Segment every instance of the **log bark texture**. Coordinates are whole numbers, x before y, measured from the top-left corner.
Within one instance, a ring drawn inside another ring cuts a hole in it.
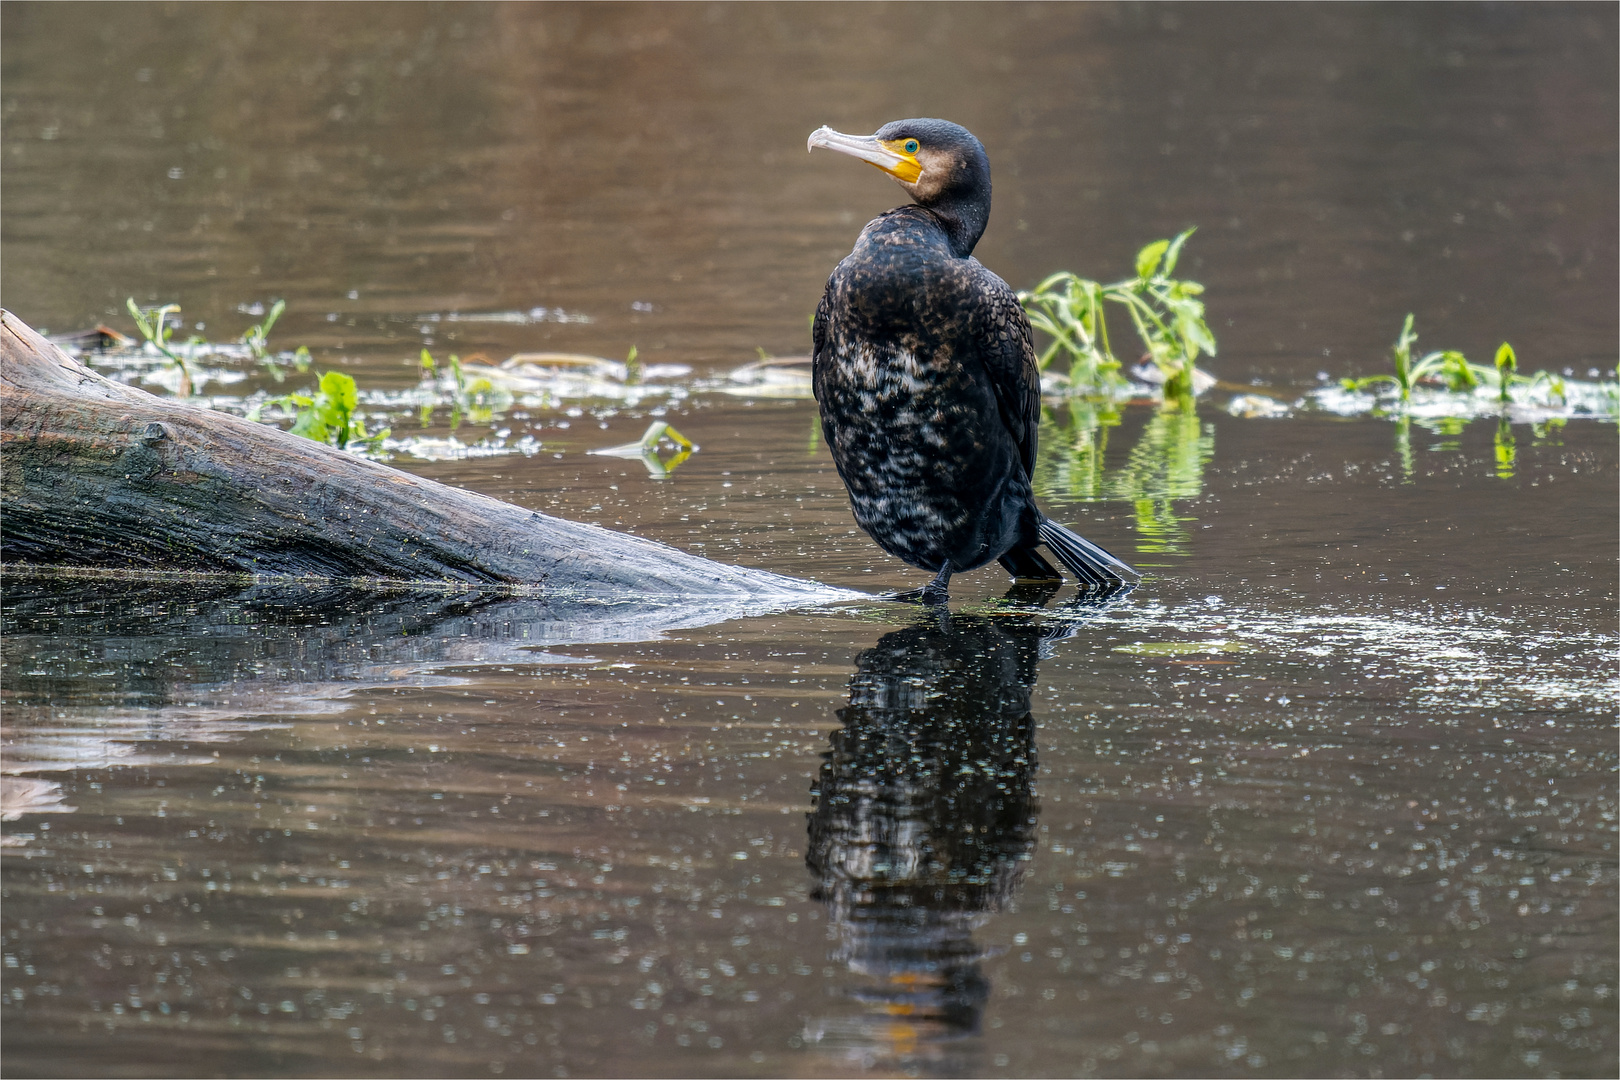
[[[0,310],[0,559],[36,564],[244,573],[253,575],[530,586],[541,594],[607,598],[704,596],[823,599],[851,594],[799,579],[720,564],[653,541],[548,516],[415,476],[258,423],[158,396],[107,379],[70,357],[10,313]]]

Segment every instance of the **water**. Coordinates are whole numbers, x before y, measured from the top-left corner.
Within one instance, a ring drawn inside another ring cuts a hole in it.
[[[1189,414],[1052,409],[1037,479],[1047,510],[1153,572],[1143,589],[1104,607],[1010,595],[993,570],[955,580],[950,615],[867,602],[720,622],[691,609],[573,605],[486,595],[5,576],[3,1069],[6,1074],[1031,1075],[1602,1075],[1616,1070],[1615,427],[1595,420],[1510,425],[1506,465],[1495,420],[1230,415],[1228,387]],[[3,47],[4,305],[37,327],[129,326],[122,300],[177,301],[206,338],[230,341],[276,296],[289,304],[273,335],[380,392],[414,387],[416,352],[574,351],[691,367],[676,395],[514,403],[492,417],[391,418],[402,433],[539,451],[395,464],[525,505],[654,537],[712,556],[870,591],[921,584],[856,532],[807,403],[703,390],[756,352],[800,353],[821,281],[866,218],[897,200],[881,176],[799,149],[817,124],[862,131],[900,115],[950,115],[984,137],[996,168],[996,210],[980,257],[1018,286],[1060,267],[1111,280],[1145,241],[1199,223],[1185,269],[1207,285],[1221,379],[1295,400],[1330,376],[1377,372],[1407,310],[1430,346],[1485,359],[1507,337],[1526,368],[1609,369],[1616,355],[1615,14],[1608,8],[370,8],[12,6]],[[661,417],[701,447],[669,476],[587,451],[632,441]]]

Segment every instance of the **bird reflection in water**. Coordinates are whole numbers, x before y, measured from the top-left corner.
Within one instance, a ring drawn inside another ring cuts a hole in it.
[[[1044,644],[1065,634],[1023,617],[952,616],[942,611],[915,625],[888,634],[858,657],[849,697],[812,794],[807,862],[816,879],[815,895],[828,909],[833,960],[858,978],[848,994],[866,1007],[858,1016],[813,1019],[805,1041],[877,1061],[927,1057],[949,1039],[977,1033],[991,988],[979,965],[987,951],[973,940],[974,931],[1013,897],[1034,847],[1038,807],[1033,788],[1037,754],[1029,699]]]

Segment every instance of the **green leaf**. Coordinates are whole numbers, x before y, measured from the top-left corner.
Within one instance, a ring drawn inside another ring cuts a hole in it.
[[[1496,465],[1496,475],[1504,480],[1513,478],[1516,458],[1516,442],[1512,434],[1508,419],[1505,415],[1499,418],[1494,441],[1494,446]]]
[[[1196,230],[1196,226],[1183,231],[1169,245],[1164,257],[1163,273],[1166,277],[1174,272],[1182,247],[1186,241]]]
[[[1190,361],[1202,352],[1214,353],[1214,336],[1205,320],[1200,284],[1168,278],[1192,229],[1171,240],[1156,241],[1139,252],[1136,278],[1105,285],[1064,271],[1048,276],[1035,290],[1018,294],[1033,329],[1049,336],[1052,342],[1044,345],[1036,360],[1051,387],[1064,386],[1066,395],[1096,394],[1110,397],[1128,385],[1120,373],[1121,363],[1112,350],[1104,303],[1123,306],[1144,349],[1177,385],[1190,384]],[[1067,373],[1050,370],[1059,352],[1067,356]]]
[[[1511,345],[1504,341],[1499,347],[1495,356],[1495,366],[1499,372],[1511,374],[1516,370],[1516,355]]]
[[[1139,278],[1145,280],[1152,277],[1170,244],[1169,240],[1159,240],[1148,245],[1139,252],[1136,259],[1136,269]]]
[[[1510,386],[1515,381],[1516,359],[1514,351],[1509,343],[1503,342],[1497,351],[1495,357],[1495,364],[1498,384],[1499,402],[1504,407],[1510,403]]]
[[[132,297],[126,300],[126,305],[136,324],[142,336],[148,340],[152,340],[153,334],[142,309],[138,307]]]
[[[358,405],[357,387],[354,379],[346,374],[339,372],[329,372],[321,378],[320,388],[321,393],[328,397],[336,406],[346,413],[352,413]]]
[[[1417,341],[1418,337],[1414,330],[1414,313],[1408,313],[1394,349],[1397,359],[1398,366],[1409,363],[1412,345]]]
[[[1455,392],[1475,388],[1478,384],[1478,380],[1463,353],[1449,349],[1442,354],[1442,376],[1449,389]]]
[[[329,428],[326,421],[314,407],[301,411],[289,433],[324,443],[329,441]]]
[[[1205,322],[1201,317],[1190,321],[1187,331],[1189,338],[1205,353],[1214,357],[1217,353],[1215,338]]]

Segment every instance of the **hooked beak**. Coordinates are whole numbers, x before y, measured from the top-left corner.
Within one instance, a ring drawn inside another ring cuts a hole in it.
[[[906,184],[915,183],[922,174],[922,167],[915,157],[898,150],[897,144],[880,141],[874,136],[855,136],[841,133],[823,125],[809,136],[807,150],[820,147],[846,154],[867,162]]]

